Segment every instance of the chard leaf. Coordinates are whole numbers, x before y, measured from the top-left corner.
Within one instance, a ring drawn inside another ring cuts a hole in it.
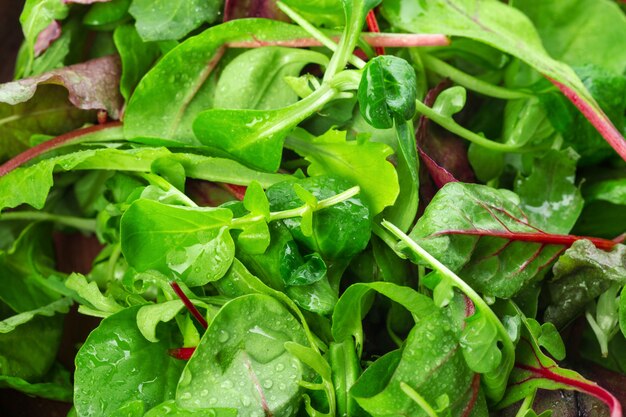
[[[178,40],[184,37],[189,33],[204,23],[213,23],[217,18],[220,12],[222,0],[133,0],[128,12],[136,19],[137,31],[144,41]]]
[[[579,188],[575,184],[576,161],[578,160],[578,155],[570,149],[562,151],[551,150],[535,160],[531,173],[527,176],[520,175],[516,180],[514,190],[520,197],[520,207],[527,215],[530,223],[539,227],[547,232],[565,234],[570,232],[582,210],[584,202],[581,196]]]
[[[573,244],[558,260],[553,269],[554,276],[549,285],[550,297],[551,301],[545,313],[545,320],[554,323],[559,329],[583,311],[586,305],[605,291],[614,283],[622,285],[626,284],[626,246],[618,245],[610,252],[599,250],[590,241],[582,240]]]
[[[16,78],[30,75],[35,55],[35,45],[41,32],[45,30],[55,20],[61,20],[67,17],[69,9],[64,2],[57,0],[27,0],[20,16],[20,21],[25,38],[26,52],[27,60],[23,72],[16,74]]]
[[[145,409],[149,409],[166,400],[173,399],[174,391],[182,370],[184,363],[169,356],[167,350],[174,347],[177,341],[170,327],[158,333],[160,341],[156,343],[147,341],[136,326],[136,317],[139,306],[125,309],[103,320],[100,324],[88,337],[76,356],[75,390],[74,403],[79,416],[102,417],[108,416],[126,404],[137,401],[141,402]]]
[[[297,77],[305,66],[312,63],[324,66],[328,66],[328,57],[318,52],[293,48],[275,47],[253,48],[244,52],[232,60],[222,71],[216,87],[214,107],[229,109],[250,109],[267,110],[281,108],[295,103],[298,99],[297,95],[284,80],[288,76]]]
[[[125,136],[132,140],[154,144],[199,145],[192,132],[192,124],[198,113],[213,106],[216,82],[215,69],[224,51],[223,47],[227,42],[242,41],[255,41],[261,44],[266,41],[307,37],[307,33],[295,26],[281,22],[260,19],[236,20],[213,27],[194,37],[188,39],[167,53],[142,79],[130,100],[125,113]]]
[[[47,84],[54,84],[61,85],[67,89],[69,101],[79,109],[88,110],[106,110],[113,119],[119,119],[123,102],[119,92],[120,65],[119,58],[115,56],[107,56],[60,69],[55,70],[30,78],[23,79],[0,85],[0,102],[12,105],[26,102],[32,99],[40,85]]]
[[[485,294],[505,298],[511,297],[534,279],[540,271],[549,266],[565,248],[565,244],[571,244],[574,240],[569,238],[562,242],[557,239],[551,242],[547,236],[552,236],[532,225],[521,208],[518,196],[508,190],[498,190],[482,185],[459,183],[448,183],[437,193],[409,236],[449,268],[456,272],[476,290]]]
[[[413,2],[406,0],[392,0],[385,3],[383,12],[389,22],[400,29],[415,33],[441,33],[451,36],[465,37],[485,43],[520,59],[550,79],[577,107],[610,144],[622,157],[626,159],[626,144],[621,134],[612,123],[575,73],[568,65],[551,58],[544,48],[542,42],[531,21],[521,12],[506,4],[491,0],[439,0],[424,2]]]
[[[360,186],[363,198],[370,210],[372,217],[381,212],[385,207],[390,206],[394,203],[399,192],[398,177],[393,166],[387,159],[393,152],[391,148],[384,144],[366,140],[346,141],[346,132],[331,130],[316,138],[303,130],[297,130],[294,136],[287,139],[286,146],[294,150],[310,162],[307,172],[311,176],[331,175],[338,176],[350,182]]]
[[[306,375],[301,362],[285,349],[285,342],[293,342],[307,346],[307,339],[302,327],[283,305],[270,296],[258,294],[251,294],[236,298],[224,305],[211,323],[195,352],[183,372],[176,395],[178,405],[194,410],[208,407],[235,408],[243,415],[291,415],[298,407],[301,397],[301,390],[299,383]]]
[[[189,286],[200,286],[220,278],[227,272],[234,258],[235,248],[229,229],[233,214],[230,210],[223,208],[193,208],[167,205],[151,200],[139,199],[129,207],[121,218],[120,233],[122,252],[130,266],[141,272],[156,270],[171,278],[180,277]]]
[[[573,390],[594,396],[607,404],[611,412],[611,416],[621,416],[621,406],[618,400],[610,393],[595,383],[584,378],[579,374],[571,370],[560,368],[555,361],[543,353],[540,348],[539,336],[532,330],[532,326],[526,318],[522,316],[522,336],[516,350],[516,362],[508,383],[508,388],[504,397],[498,404],[498,408],[505,407],[514,403],[535,393],[537,389],[558,390],[558,389]]]

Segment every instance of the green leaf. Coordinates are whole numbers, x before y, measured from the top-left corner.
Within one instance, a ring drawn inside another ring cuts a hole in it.
[[[498,346],[498,330],[495,324],[487,317],[479,311],[468,318],[460,340],[460,344],[463,350],[463,355],[469,367],[474,371],[480,373],[486,373],[494,371],[500,363],[502,358],[502,354]]]
[[[69,276],[65,282],[66,287],[74,291],[84,300],[88,302],[91,307],[91,309],[99,313],[104,317],[120,311],[124,308],[117,303],[115,299],[110,295],[106,296],[102,294],[96,282],[89,282],[82,274],[74,273]]]
[[[283,81],[287,76],[297,77],[305,66],[312,63],[324,66],[328,65],[328,58],[321,53],[307,50],[272,46],[268,47],[251,49],[239,55],[226,65],[221,74],[216,87],[216,93],[213,105],[217,108],[234,109],[250,109],[267,110],[281,108],[295,103],[298,99],[296,93]]]
[[[132,0],[108,0],[110,1],[94,3],[83,17],[83,23],[88,26],[101,27],[108,27],[109,25],[117,23],[128,17],[128,10]]]
[[[79,415],[93,417],[106,417],[126,404],[135,401],[142,401],[145,409],[149,409],[166,400],[173,399],[174,391],[182,370],[184,363],[169,356],[167,350],[174,347],[177,342],[170,328],[159,333],[159,343],[152,343],[145,339],[135,324],[138,306],[123,310],[103,320],[100,324],[88,337],[76,356],[75,389],[74,404]]]
[[[41,223],[33,223],[25,228],[9,250],[0,252],[0,274],[3,284],[0,288],[0,299],[16,312],[21,313],[32,311],[47,305],[59,299],[60,295],[46,286],[46,280],[53,271],[54,261],[54,254],[51,239],[51,226]]]
[[[516,240],[516,234],[532,233],[536,234],[537,242],[542,242],[541,237],[545,233],[529,222],[525,214],[520,207],[519,197],[510,191],[494,189],[483,185],[456,183],[449,183],[439,190],[410,234],[411,238],[449,268],[456,272],[476,290],[485,294],[505,298],[511,297],[535,279],[543,268],[551,263],[556,255],[563,250],[563,246]]]
[[[160,322],[169,322],[183,309],[184,305],[182,301],[177,299],[160,303],[143,306],[137,311],[137,327],[144,337],[149,341],[155,343],[159,341],[156,336],[156,328]]]
[[[550,233],[568,234],[582,211],[584,202],[581,196],[579,188],[575,183],[576,162],[579,156],[570,149],[561,151],[551,150],[535,159],[531,173],[527,176],[520,175],[516,180],[514,190],[520,197],[520,207],[527,215],[531,223]]]
[[[297,321],[281,303],[266,295],[252,294],[239,297],[225,304],[211,323],[195,352],[184,370],[177,390],[176,398],[178,405],[191,409],[199,409],[207,407],[236,408],[241,415],[265,414],[280,415],[290,415],[297,409],[301,396],[299,382],[304,376],[303,364],[285,349],[285,342],[292,341],[306,346],[307,341],[304,331]]]
[[[213,23],[220,13],[221,0],[212,0],[208,1],[198,0],[175,0],[171,1],[163,0],[133,0],[128,12],[136,19],[137,30],[144,41],[179,40],[204,23]]]
[[[614,283],[622,285],[626,284],[626,246],[618,245],[610,252],[597,249],[590,241],[581,240],[574,243],[558,260],[553,269],[554,276],[549,285],[550,303],[545,312],[545,320],[554,323],[559,329],[582,312],[587,304],[609,288]]]
[[[270,205],[263,189],[259,183],[255,181],[250,184],[247,188],[243,201],[244,208],[254,215],[262,215],[265,219],[269,221],[270,211]]]
[[[151,200],[140,199],[134,202],[126,211],[121,219],[121,232],[122,251],[130,266],[141,272],[154,269],[168,276],[180,276],[188,286],[199,286],[218,279],[224,275],[230,266],[234,257],[235,248],[229,229],[232,214],[231,210],[220,208],[191,208],[165,205]]]
[[[165,415],[169,417],[237,417],[238,413],[236,409],[225,409],[207,408],[191,410],[180,407],[175,400],[170,400],[162,403],[149,410],[143,417],[161,417]]]
[[[626,338],[626,295],[621,294],[625,292],[623,288],[621,293],[620,292],[619,309],[619,323],[622,333]]]
[[[361,115],[370,124],[379,129],[385,129],[393,127],[394,123],[400,123],[411,119],[415,113],[415,101],[418,95],[417,88],[417,80],[414,69],[406,60],[390,55],[376,57],[370,60],[364,70],[358,90],[358,98]]]
[[[306,37],[306,33],[298,27],[281,22],[259,19],[234,20],[211,28],[199,35],[188,39],[170,51],[146,74],[137,87],[126,108],[124,129],[126,138],[147,143],[190,145],[200,144],[194,137],[192,131],[192,122],[200,112],[213,106],[216,82],[215,69],[223,53],[223,45],[228,42],[243,41],[255,41],[261,42],[280,39],[294,39]]]
[[[64,314],[68,312],[70,307],[73,303],[71,299],[67,298],[62,298],[49,304],[30,311],[23,312],[13,316],[4,319],[0,321],[0,333],[2,334],[11,332],[18,326],[22,325],[32,320],[37,316],[44,316],[51,317],[58,313]]]
[[[364,249],[369,241],[371,232],[371,223],[369,210],[357,196],[334,205],[314,212],[312,220],[313,225],[312,236],[306,236],[301,227],[301,221],[298,217],[282,220],[296,240],[308,247],[311,251],[319,253],[325,259],[330,259],[334,260],[352,257]],[[342,179],[328,176],[317,176],[300,180],[295,182],[310,192],[320,201],[338,194],[350,188],[350,183]],[[305,204],[297,195],[294,189],[294,182],[282,182],[271,187],[266,190],[272,211],[282,211],[301,207]]]
[[[10,388],[24,393],[29,395],[58,401],[71,402],[73,395],[73,387],[70,378],[70,373],[60,365],[54,364],[52,368],[44,378],[42,382],[31,383],[21,378],[2,375],[0,375],[0,388]]]
[[[127,102],[130,98],[132,93],[141,79],[148,71],[159,55],[159,48],[155,43],[143,42],[134,27],[130,25],[121,25],[116,28],[114,34],[114,40],[116,48],[120,56],[122,67],[120,83],[120,90],[122,95]]]
[[[310,0],[306,1],[298,0],[285,0],[284,3],[299,13],[308,21],[318,26],[323,26],[329,28],[334,28],[342,26],[345,24],[343,12],[342,1],[340,0]]]
[[[434,111],[447,118],[450,118],[463,109],[466,103],[466,99],[467,93],[465,88],[458,86],[453,86],[455,87],[448,88],[442,91],[437,97],[432,107]]]
[[[458,330],[454,330],[452,321],[442,310],[432,309],[430,314],[421,316],[409,335],[402,350],[392,352],[382,357],[367,368],[349,392],[363,409],[372,415],[393,415],[424,416],[421,406],[404,394],[400,384],[406,384],[419,394],[427,403],[434,405],[442,395],[446,395],[451,399],[449,407],[454,415],[458,415],[467,407],[479,386],[474,383],[475,375],[468,367],[458,346]]]
[[[390,206],[394,203],[399,192],[398,177],[393,166],[387,159],[393,152],[391,148],[384,144],[371,141],[346,141],[346,132],[331,130],[316,138],[302,130],[297,130],[295,137],[290,137],[286,142],[286,146],[294,150],[310,162],[307,172],[311,176],[334,175],[360,186],[362,195],[373,216],[381,212],[384,207]]]
[[[16,74],[16,78],[30,75],[35,54],[35,44],[40,33],[55,20],[61,20],[67,17],[69,9],[65,3],[55,0],[27,0],[20,16],[20,21],[25,39],[27,62],[23,72]]]

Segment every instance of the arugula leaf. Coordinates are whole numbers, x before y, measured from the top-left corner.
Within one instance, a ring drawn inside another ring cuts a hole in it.
[[[182,374],[176,395],[178,405],[191,409],[210,408],[236,408],[240,413],[255,414],[289,415],[296,410],[300,401],[300,387],[298,383],[307,374],[301,363],[284,349],[285,342],[292,341],[306,346],[307,339],[301,326],[282,304],[268,295],[252,294],[236,298],[224,305],[212,322]]]
[[[136,19],[136,28],[143,41],[177,40],[184,37],[205,22],[212,23],[217,19],[222,1],[218,0],[205,1],[199,0],[175,0],[171,1],[163,0],[133,0],[128,12]]]
[[[76,356],[75,391],[74,404],[79,415],[92,417],[107,416],[126,404],[139,400],[147,410],[166,400],[173,399],[174,391],[183,367],[183,363],[169,356],[167,352],[177,338],[170,329],[163,329],[159,334],[159,342],[153,343],[146,340],[135,325],[139,306],[125,309],[103,320],[100,324],[88,337]]]
[[[365,140],[346,141],[346,132],[331,130],[316,138],[303,130],[298,129],[286,141],[286,146],[292,149],[305,158],[311,163],[307,169],[307,173],[311,176],[335,175],[360,186],[363,198],[373,216],[381,212],[384,208],[393,204],[399,192],[397,175],[392,164],[387,161],[387,157],[392,153],[392,149],[383,144]]]
[[[549,283],[550,304],[546,310],[544,318],[560,328],[566,324],[582,311],[587,304],[609,288],[614,283],[622,285],[626,284],[626,246],[618,245],[610,252],[599,250],[589,241],[581,240],[573,244],[558,260],[553,269],[554,277]]]

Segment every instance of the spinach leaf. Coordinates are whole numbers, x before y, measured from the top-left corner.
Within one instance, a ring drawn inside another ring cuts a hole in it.
[[[285,23],[260,19],[236,20],[213,27],[194,37],[188,39],[167,53],[142,79],[126,108],[124,129],[126,138],[146,143],[189,145],[201,144],[193,136],[191,127],[194,120],[200,111],[213,107],[216,79],[214,71],[224,51],[223,47],[227,42],[244,41],[266,42],[271,40],[300,38],[307,36],[301,29]]]
[[[286,146],[294,150],[310,162],[307,172],[310,176],[334,175],[360,186],[363,198],[373,216],[381,212],[385,207],[392,205],[395,201],[399,191],[398,178],[393,166],[387,159],[393,150],[384,144],[363,139],[352,141],[346,141],[346,132],[331,130],[318,137],[314,137],[303,130],[298,129],[286,141]]]
[[[133,0],[128,12],[136,19],[136,25],[138,33],[144,41],[175,40],[182,38],[205,22],[212,23],[217,19],[222,1],[218,0],[205,1],[199,0],[179,0],[169,1]]]
[[[231,210],[220,208],[193,208],[172,206],[145,199],[139,199],[129,206],[121,219],[120,232],[123,253],[130,266],[141,272],[154,269],[170,277],[173,272],[189,286],[200,286],[222,277],[231,265],[235,252],[234,243],[229,231],[232,214]]]
[[[284,348],[285,342],[292,341],[303,345],[307,344],[306,336],[301,326],[283,305],[268,295],[252,294],[236,298],[225,305],[211,323],[194,354],[184,370],[177,390],[176,399],[179,405],[189,409],[212,408],[236,408],[240,413],[253,414],[291,415],[297,408],[301,399],[299,382],[308,374],[301,363]]]
[[[301,49],[278,47],[265,47],[248,50],[239,55],[226,65],[221,74],[216,87],[214,107],[229,109],[252,109],[267,110],[281,108],[295,103],[298,98],[297,94],[290,88],[284,80],[287,76],[297,77],[306,65],[313,63],[324,66],[328,65],[328,58],[320,53]]]
[[[227,409],[205,408],[193,410],[180,407],[175,400],[170,400],[162,403],[149,410],[143,417],[160,417],[164,415],[172,417],[237,417],[238,413],[236,409]]]
[[[99,27],[108,27],[124,20],[129,17],[128,10],[132,0],[106,0],[108,1],[94,3],[83,17],[83,23],[88,26]]]
[[[125,309],[103,320],[97,328],[89,336],[76,356],[75,390],[74,403],[79,416],[108,416],[126,404],[136,401],[141,402],[145,409],[149,409],[166,400],[173,399],[175,387],[181,373],[184,363],[167,355],[167,349],[174,347],[177,339],[170,328],[161,330],[158,343],[148,342],[135,325],[139,306]]]
[[[565,325],[584,309],[587,304],[606,290],[614,283],[622,285],[626,284],[626,245],[617,245],[610,253],[597,249],[590,241],[581,240],[573,244],[558,260],[553,269],[554,277],[549,284],[550,304],[546,310],[544,317],[546,321],[552,322],[559,328]]]

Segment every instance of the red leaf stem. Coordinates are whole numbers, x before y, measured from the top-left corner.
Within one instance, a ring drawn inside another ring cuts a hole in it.
[[[480,389],[480,374],[476,373],[473,378],[471,384],[470,388],[472,391],[472,395],[468,403],[462,412],[461,416],[466,417],[470,416],[473,410],[479,395]]]
[[[380,33],[379,25],[378,24],[374,10],[370,10],[367,15],[366,19],[367,25],[370,31],[371,32],[376,33]],[[383,55],[385,54],[385,50],[384,46],[376,46],[375,49],[376,55]]]
[[[578,240],[585,239],[591,241],[598,249],[609,250],[619,243],[611,240],[593,237],[570,235],[565,235],[551,234],[543,232],[514,232],[508,231],[480,230],[475,229],[473,230],[445,230],[433,234],[433,236],[444,235],[448,234],[484,236],[501,238],[511,240],[546,244],[561,245],[569,247]]]
[[[547,77],[555,86],[559,88],[566,98],[574,104],[596,129],[616,152],[626,161],[626,141],[622,135],[612,123],[605,113],[600,109],[594,109],[591,104],[584,100],[571,88],[549,77]]]
[[[184,360],[189,360],[195,351],[196,347],[186,347],[188,348],[182,347],[184,348],[180,348],[170,349],[168,350],[168,354],[173,357],[177,359]]]
[[[593,396],[604,402],[610,408],[610,417],[623,417],[621,404],[612,394],[597,384],[566,377],[553,372],[548,368],[541,367],[541,368],[534,367],[517,363],[516,367],[533,373],[539,377],[554,381],[558,383],[570,386],[576,390]]]
[[[237,185],[233,184],[223,183],[224,188],[232,195],[239,200],[242,201],[244,198],[247,188],[246,186]]]
[[[208,324],[205,318],[193,304],[191,301],[183,291],[177,282],[171,280],[170,284],[173,289],[177,295],[183,302],[185,306],[188,310],[201,325],[204,329],[208,329]]]
[[[110,128],[122,126],[120,122],[115,121],[108,123],[96,125],[66,133],[24,151],[0,166],[0,178],[29,161],[48,151],[65,146],[80,142],[82,136]]]
[[[362,35],[363,40],[373,47],[413,47],[436,46],[446,46],[450,44],[449,38],[444,35],[436,34],[408,34],[376,33],[369,32]],[[242,41],[230,42],[226,44],[230,48],[252,48],[268,46],[309,47],[322,46],[321,42],[313,38],[299,38],[297,39],[267,41],[263,41],[256,39],[249,41]],[[335,41],[339,40],[338,36],[330,37]]]

